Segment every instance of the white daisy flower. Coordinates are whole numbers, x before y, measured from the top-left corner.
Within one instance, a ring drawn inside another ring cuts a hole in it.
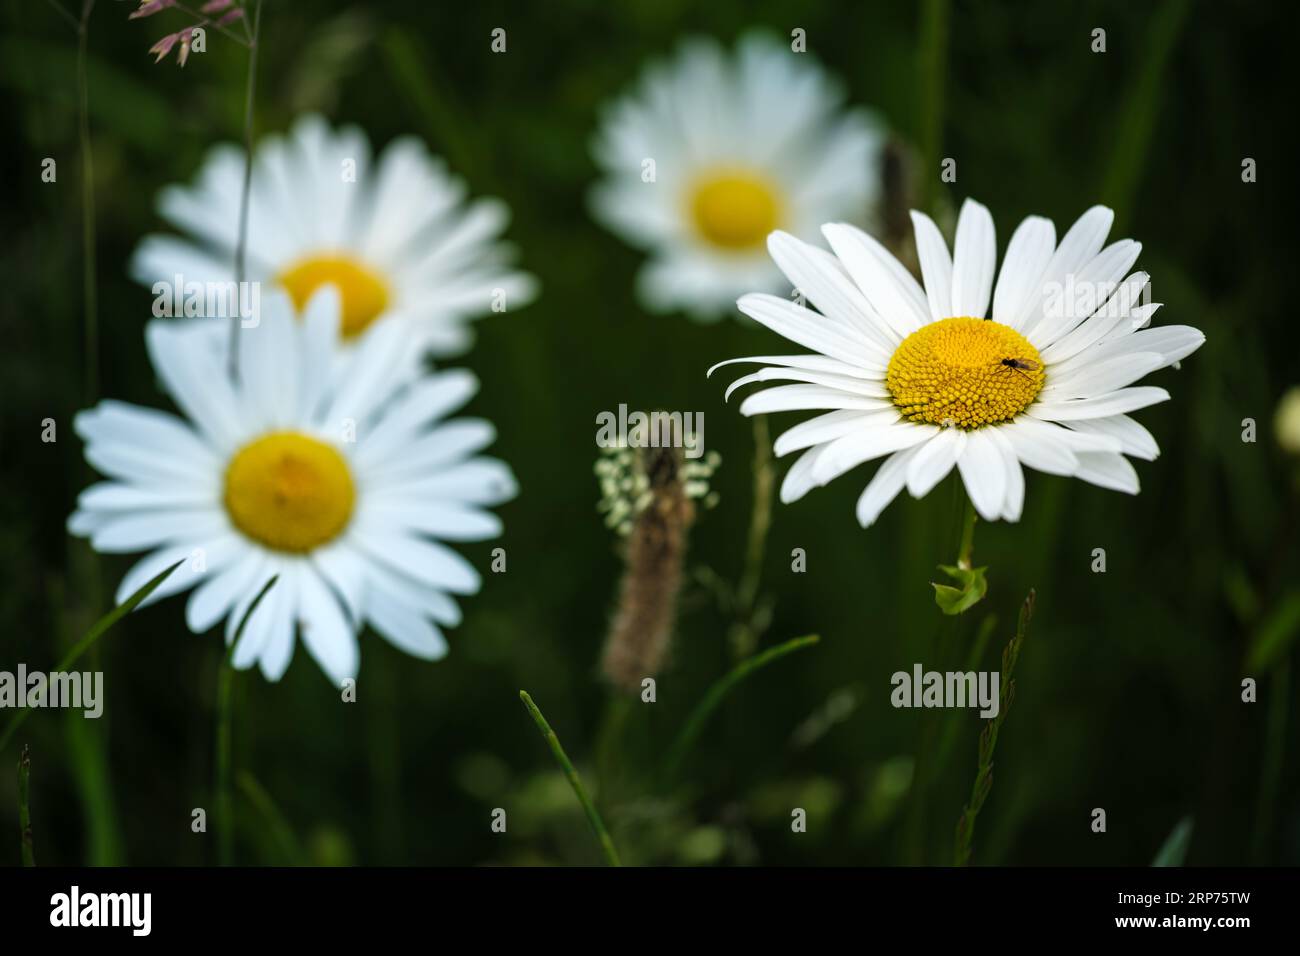
[[[781,435],[774,444],[777,455],[803,450],[783,481],[781,499],[789,503],[866,461],[885,458],[856,505],[860,524],[869,526],[904,487],[919,499],[957,466],[975,510],[986,520],[1019,520],[1025,493],[1022,465],[1132,494],[1139,490],[1138,475],[1124,455],[1153,461],[1159,450],[1152,435],[1127,414],[1170,398],[1163,388],[1132,384],[1152,371],[1177,363],[1205,341],[1201,331],[1187,326],[1147,327],[1159,303],[1138,304],[1149,276],[1130,272],[1141,246],[1128,238],[1103,247],[1114,213],[1101,205],[1088,209],[1057,244],[1053,222],[1033,215],[1019,225],[1008,245],[994,293],[996,247],[993,220],[985,207],[968,199],[959,215],[953,256],[931,218],[912,212],[924,289],[882,245],[855,227],[834,223],[822,227],[834,256],[779,231],[767,243],[780,269],[821,309],[820,314],[771,295],[746,295],[737,303],[743,312],[815,354],[734,359],[768,366],[735,382],[727,392],[756,381],[795,381],[752,394],[740,406],[743,415],[792,410],[827,410]]]
[[[409,322],[408,335],[415,349],[443,357],[465,350],[473,340],[466,321],[527,303],[535,293],[535,279],[510,267],[510,249],[496,241],[509,220],[508,206],[496,198],[466,202],[466,187],[414,137],[396,138],[372,165],[367,135],[354,126],[332,131],[320,116],[300,117],[287,136],[270,136],[257,147],[251,181],[247,249],[247,280],[283,285],[300,309],[323,285],[334,284],[342,294],[342,333],[351,342],[379,318],[393,316]],[[169,186],[159,194],[158,212],[186,236],[149,235],[138,246],[130,265],[131,274],[143,284],[233,282],[245,159],[243,150],[230,144],[213,147],[193,186]]]
[[[865,111],[843,112],[841,90],[811,58],[767,34],[749,34],[740,41],[734,56],[710,39],[685,41],[675,61],[650,67],[637,90],[611,106],[594,145],[594,156],[607,175],[591,192],[593,214],[627,242],[647,250],[650,257],[638,276],[638,292],[648,307],[658,311],[685,310],[695,318],[710,319],[729,313],[737,296],[747,291],[789,291],[764,252],[764,240],[775,228],[812,238],[821,222],[844,218],[866,221],[876,198],[881,133]]]
[[[494,426],[481,419],[443,420],[478,389],[468,371],[431,372],[403,385],[390,374],[395,355],[404,348],[402,325],[383,321],[364,333],[340,362],[329,361],[339,346],[340,302],[335,289],[314,296],[297,322],[293,305],[283,292],[267,298],[260,326],[240,331],[239,381],[233,384],[204,332],[192,327],[209,321],[155,320],[147,326],[146,340],[154,370],[184,416],[107,400],[74,420],[89,462],[110,479],[85,489],[67,526],[101,552],[151,552],[128,571],[117,592],[119,603],[170,564],[188,558],[150,597],[151,601],[195,587],[186,607],[186,624],[200,634],[225,618],[228,643],[258,591],[275,574],[279,581],[256,608],[232,657],[238,669],[258,663],[267,679],[278,681],[291,660],[296,634],[335,685],[359,668],[358,634],[366,623],[404,652],[432,661],[448,650],[440,628],[455,626],[462,616],[452,595],[474,594],[481,580],[472,565],[442,541],[476,541],[498,536],[502,523],[486,508],[514,497],[516,482],[505,463],[475,454],[494,440]]]

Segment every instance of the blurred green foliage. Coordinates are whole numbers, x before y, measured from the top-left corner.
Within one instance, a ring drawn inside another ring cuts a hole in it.
[[[1095,201],[1114,204],[1123,233],[1142,240],[1161,321],[1201,327],[1208,343],[1176,369],[1155,375],[1174,400],[1139,414],[1162,445],[1137,498],[1031,472],[1023,521],[977,528],[974,557],[989,568],[987,598],[954,625],[933,606],[934,565],[953,559],[958,535],[955,484],[918,503],[902,497],[865,533],[852,518],[865,469],[774,513],[761,586],[774,611],[762,646],[814,631],[821,644],[767,667],[730,693],[692,751],[680,785],[665,791],[654,769],[704,692],[732,666],[727,619],[703,585],[690,584],[656,704],[634,703],[601,746],[613,707],[595,669],[621,564],[596,510],[594,416],[619,405],[705,411],[722,504],[702,516],[691,538],[690,568],[733,582],[741,575],[750,510],[752,431],[703,371],[721,358],[779,351],[777,337],[741,320],[705,326],[642,312],[631,293],[639,256],[589,221],[583,196],[595,173],[588,151],[598,106],[688,33],[731,39],[752,25],[807,30],[809,49],[909,142],[927,135],[920,6],[902,3],[564,2],[542,5],[266,1],[256,127],[281,130],[303,109],[362,124],[377,146],[406,131],[424,136],[479,193],[503,196],[515,211],[509,236],[544,286],[535,305],[484,320],[467,364],[485,384],[472,409],[494,421],[523,493],[503,509],[508,572],[488,575],[440,664],[415,662],[366,635],[357,704],[344,704],[302,652],[280,685],[240,674],[235,691],[237,861],[387,864],[599,863],[601,857],[575,799],[516,699],[521,686],[534,695],[592,790],[626,862],[820,864],[946,862],[975,767],[978,718],[961,714],[949,759],[918,800],[914,769],[928,713],[888,705],[893,671],[962,662],[986,614],[1002,620],[980,665],[994,669],[1019,603],[1032,585],[1039,602],[975,844],[977,863],[1148,865],[1181,818],[1195,818],[1187,863],[1300,862],[1300,759],[1291,673],[1296,655],[1298,465],[1272,441],[1273,406],[1300,370],[1284,285],[1295,272],[1292,91],[1277,67],[1290,61],[1296,24],[1289,4],[955,3],[947,12],[938,154],[958,159],[958,182],[936,197],[949,206],[972,194],[993,209],[1003,245],[1021,216],[1041,212],[1062,227]],[[81,400],[81,275],[74,32],[44,3],[13,3],[0,14],[0,83],[7,103],[0,311],[0,668],[53,666],[67,635],[105,611],[106,594],[75,589],[86,554],[63,530],[77,492],[89,479],[70,420]],[[216,838],[190,832],[191,809],[212,806],[212,727],[220,638],[187,633],[179,599],[133,614],[99,646],[108,710],[97,726],[37,713],[18,737],[32,746],[32,808],[40,863],[212,863]],[[98,230],[103,396],[160,405],[142,343],[152,295],[124,276],[135,241],[159,225],[152,199],[163,184],[190,179],[211,143],[239,138],[246,52],[214,34],[183,70],[145,55],[148,45],[183,19],[126,20],[131,4],[100,1],[91,22],[89,74]],[[18,863],[17,795],[5,771],[0,795],[0,862]],[[489,32],[508,29],[508,54],[489,53]],[[103,582],[115,583],[128,561],[103,559]],[[1107,809],[1108,833],[1090,832],[1091,808]],[[1243,157],[1258,161],[1259,182],[1241,182]],[[43,158],[58,160],[57,183],[40,182]],[[808,811],[807,833],[791,832],[792,807]],[[1244,677],[1258,680],[1258,703],[1241,702]],[[57,420],[58,443],[39,441],[44,418]],[[791,573],[791,549],[806,549],[807,573]],[[1107,52],[1090,51],[1093,28],[1107,30]],[[496,807],[508,811],[507,834],[489,828]],[[1257,443],[1241,441],[1244,418],[1259,422]],[[1106,574],[1089,570],[1096,547],[1107,552]],[[468,549],[480,568],[495,542]]]

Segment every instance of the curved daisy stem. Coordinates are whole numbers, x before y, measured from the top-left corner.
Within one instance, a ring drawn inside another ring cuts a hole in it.
[[[587,793],[579,775],[565,752],[556,735],[528,693],[521,689],[519,696],[547,743],[574,791],[600,844],[603,853],[609,865],[617,867],[622,865],[614,844],[594,804]]]
[[[282,857],[295,866],[306,865],[307,857],[292,828],[268,791],[248,771],[241,771],[238,776],[237,785],[242,794],[261,816]]]
[[[956,584],[933,583],[936,604],[945,615],[953,616],[964,613],[983,599],[987,591],[986,568],[973,567],[974,532],[978,514],[968,497],[962,525],[961,537],[955,564],[951,565],[940,565],[938,569]]]
[[[53,670],[57,672],[67,671],[97,640],[122,618],[142,602],[158,587],[183,563],[183,558],[161,572],[122,603],[98,620],[74,646],[66,653]],[[26,707],[20,709],[0,736],[0,752],[4,749],[33,708]]]
[[[261,0],[253,0],[252,34],[249,43],[248,66],[245,95],[244,126],[243,134],[245,153],[245,164],[241,195],[237,244],[235,254],[235,265],[237,289],[242,290],[246,275],[247,238],[253,157],[253,124],[260,24]],[[231,319],[231,343],[229,353],[229,369],[232,380],[238,375],[238,341],[242,321],[241,310],[237,308]]]
[[[819,642],[819,635],[814,634],[795,638],[767,649],[741,662],[713,685],[693,711],[669,751],[665,763],[664,779],[669,782],[675,777],[689,751],[711,716],[731,689],[758,670],[788,654]]]
[[[230,866],[233,862],[233,834],[234,822],[231,786],[231,756],[234,668],[232,662],[234,652],[253,613],[279,578],[275,574],[262,587],[242,617],[229,646],[223,654],[219,665],[216,701],[215,745],[214,749],[215,803],[219,866]]]

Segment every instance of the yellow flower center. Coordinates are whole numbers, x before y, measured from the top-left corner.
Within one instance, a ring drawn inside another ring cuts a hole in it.
[[[279,281],[288,292],[296,307],[301,310],[320,287],[328,283],[337,287],[341,298],[341,333],[344,338],[351,338],[357,335],[385,311],[389,300],[389,290],[383,278],[368,267],[345,255],[324,254],[307,258],[289,267],[280,274]]]
[[[1033,402],[1045,381],[1041,355],[1023,336],[1006,325],[971,317],[952,317],[929,324],[910,334],[898,347],[887,365],[886,384],[892,399],[906,419],[943,426],[972,429],[1013,419]]]
[[[283,431],[268,433],[241,448],[232,458],[225,474],[224,505],[234,525],[248,537],[272,549],[304,554],[332,540],[346,527],[353,510],[355,491],[350,471],[342,455],[329,445],[300,433]]]
[[[690,214],[696,229],[710,243],[729,251],[742,251],[761,246],[768,235],[777,228],[781,217],[781,200],[773,184],[766,178],[745,170],[728,170],[705,176],[696,183],[690,198]]]

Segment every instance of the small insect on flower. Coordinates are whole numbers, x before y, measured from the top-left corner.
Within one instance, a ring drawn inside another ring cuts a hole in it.
[[[1009,358],[1004,358],[1000,360],[1000,365],[1018,372],[1022,374],[1039,371],[1042,367],[1040,363],[1031,359]]]

